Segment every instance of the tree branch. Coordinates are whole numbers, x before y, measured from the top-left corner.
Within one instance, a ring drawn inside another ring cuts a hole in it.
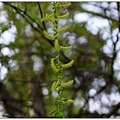
[[[112,107],[109,113],[109,114],[106,115],[107,118],[111,118],[109,117],[115,114],[114,113],[120,108],[120,103],[118,103],[118,104]]]
[[[39,10],[41,18],[43,18],[44,17],[43,12],[41,6],[39,2],[37,2],[37,3]],[[46,31],[46,29],[45,22],[43,20],[42,24],[43,22],[43,26]]]

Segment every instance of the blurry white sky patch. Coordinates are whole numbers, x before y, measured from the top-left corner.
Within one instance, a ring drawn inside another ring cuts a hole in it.
[[[13,24],[11,27],[11,28],[4,32],[2,34],[0,37],[0,44],[4,44],[8,45],[11,43],[9,42],[14,42],[16,33],[16,28]],[[10,56],[14,54],[15,53],[8,48],[9,47],[5,47],[1,49],[1,53],[5,56],[7,55]],[[5,66],[1,66],[0,69],[0,80],[3,80],[7,72],[7,68]]]
[[[101,17],[92,17],[88,19],[87,25],[87,29],[92,32],[92,33],[96,35],[98,33],[99,29],[104,29],[108,28],[109,30],[109,24],[108,20],[100,18]]]
[[[5,66],[1,66],[1,63],[0,65],[0,80],[3,80],[8,71],[6,67]]]
[[[1,53],[5,55],[4,56],[8,55],[10,57],[15,53],[7,47],[5,47],[1,49]]]
[[[94,6],[94,3],[96,2],[88,2],[91,4],[85,4],[87,3],[82,4],[82,8],[86,10],[98,13],[101,13],[102,11],[102,9],[96,6]]]
[[[0,44],[7,44],[7,46],[10,42],[14,42],[16,33],[17,33],[16,27],[13,25],[12,24],[11,29],[10,27],[7,31],[3,32],[1,36],[0,37]]]
[[[109,28],[109,24],[108,20],[98,17],[94,17],[89,14],[85,13],[77,13],[76,15],[75,13],[74,20],[75,22],[79,23],[83,22],[87,22],[87,26],[86,24],[88,30],[94,34],[97,34],[99,29],[104,29]]]
[[[43,66],[42,60],[38,57],[34,55],[31,57],[34,62],[33,67],[33,69],[36,71],[41,71],[44,65]]]
[[[86,13],[76,13],[74,16],[74,21],[79,23],[88,21],[88,19],[89,19],[91,15]]]
[[[15,26],[14,25],[10,25],[12,26],[7,30],[3,32],[0,36],[0,44],[10,45],[9,44],[11,43],[9,42],[14,42],[17,31]],[[0,14],[0,23],[4,24],[5,26],[8,22],[8,19],[7,21],[8,15],[6,11],[1,11]],[[7,68],[6,67],[1,65],[1,62],[0,64],[0,80],[3,80],[7,72]],[[15,53],[8,48],[9,47],[5,47],[1,49],[1,53],[5,56],[7,55],[10,56],[14,54]],[[0,4],[0,10],[3,6],[3,4],[1,1]],[[1,27],[0,30],[1,32]]]
[[[6,24],[8,22],[7,19],[8,15],[6,11],[2,11],[1,13],[0,11],[0,16],[1,20],[0,18],[0,23],[2,23]]]
[[[1,101],[0,104],[0,120],[2,118],[4,113],[4,109]]]

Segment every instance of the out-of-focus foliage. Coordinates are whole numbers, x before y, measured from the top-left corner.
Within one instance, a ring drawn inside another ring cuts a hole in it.
[[[75,79],[73,84],[70,88],[63,90],[63,96],[65,97],[74,99],[74,103],[67,106],[64,112],[70,118],[74,117],[83,118],[96,118],[94,117],[103,118],[110,117],[112,118],[120,116],[120,77],[119,75],[120,71],[119,56],[120,40],[119,36],[120,32],[120,2],[73,2],[69,8],[60,11],[60,13],[65,13],[67,10],[70,14],[69,18],[58,21],[60,26],[61,27],[67,24],[68,30],[63,33],[60,37],[61,44],[67,46],[69,42],[73,46],[72,50],[67,51],[64,53],[62,53],[61,59],[65,64],[71,59],[75,59],[74,65],[70,68],[65,70],[63,74],[63,78],[66,82],[71,79]],[[53,42],[51,41],[43,35],[43,30],[47,30],[51,34],[51,26],[53,25],[48,22],[41,22],[41,19],[44,17],[45,13],[52,13],[52,7],[50,2],[4,2],[0,4],[0,75],[0,101],[1,117],[51,117],[49,112],[55,109],[54,105],[57,94],[51,90],[51,86],[53,82],[58,78],[51,69],[50,64],[51,58],[55,57],[55,54],[53,46]]]

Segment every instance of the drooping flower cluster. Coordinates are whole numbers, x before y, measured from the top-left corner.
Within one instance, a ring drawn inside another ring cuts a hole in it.
[[[74,62],[74,60],[72,60],[69,62],[65,64],[60,61],[60,52],[63,51],[69,50],[73,47],[71,46],[66,46],[68,47],[60,45],[59,36],[62,32],[66,31],[68,27],[66,26],[62,27],[64,28],[58,29],[58,23],[59,19],[63,19],[68,17],[69,15],[69,13],[68,12],[63,15],[58,15],[59,9],[66,8],[70,6],[71,4],[72,3],[67,3],[63,4],[60,2],[54,2],[52,3],[53,9],[53,13],[49,14],[51,15],[46,14],[44,18],[43,17],[42,21],[48,21],[52,23],[53,23],[53,30],[54,34],[53,36],[48,33],[49,32],[43,31],[44,36],[53,41],[54,41],[54,45],[56,54],[56,57],[51,59],[51,67],[54,72],[58,74],[58,78],[57,81],[53,82],[52,87],[53,90],[59,94],[58,98],[57,99],[57,109],[53,112],[56,112],[56,117],[64,117],[64,115],[62,114],[60,114],[62,110],[62,108],[60,108],[60,106],[66,103],[72,103],[73,101],[73,100],[65,98],[63,98],[61,97],[61,93],[63,89],[61,88],[69,87],[71,84],[72,86],[73,80],[71,80],[68,82],[62,82],[61,79],[61,74],[63,70],[64,69],[68,68],[72,66]]]

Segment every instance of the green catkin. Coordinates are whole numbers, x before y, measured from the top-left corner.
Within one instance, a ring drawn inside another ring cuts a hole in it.
[[[61,86],[64,87],[68,87],[72,85],[73,84],[73,80],[70,81],[65,83],[61,83]]]
[[[60,5],[64,8],[64,9],[70,6],[71,4],[72,3],[67,3],[65,4]]]
[[[69,63],[65,64],[62,65],[63,68],[68,68],[72,66],[74,62],[74,60],[71,60]]]
[[[71,46],[65,47],[60,45],[59,35],[63,32],[67,30],[67,28],[69,27],[65,26],[60,29],[58,29],[58,20],[61,19],[67,18],[69,15],[69,13],[68,12],[62,15],[58,15],[59,9],[67,8],[71,3],[62,4],[61,2],[52,2],[53,9],[53,13],[49,14],[51,15],[46,14],[45,16],[42,20],[42,21],[46,21],[45,20],[50,22],[53,23],[53,30],[54,34],[53,36],[49,35],[46,31],[43,31],[43,33],[48,39],[53,40],[54,40],[54,44],[56,55],[56,57],[51,59],[51,67],[54,72],[58,75],[57,81],[54,81],[52,85],[52,89],[53,91],[58,93],[58,95],[56,103],[56,109],[52,111],[52,114],[55,113],[55,116],[53,117],[63,117],[64,119],[65,115],[63,113],[63,105],[73,103],[73,100],[65,98],[62,98],[62,94],[63,88],[65,88],[71,86],[73,84],[73,80],[71,80],[65,83],[66,82],[61,82],[62,80],[62,76],[61,76],[64,68],[65,69],[71,67],[73,64],[74,60],[72,60],[69,62],[65,64],[63,64],[60,60],[60,52],[63,51],[69,50],[73,47]]]
[[[52,85],[52,89],[56,92],[57,92],[57,88],[59,85],[59,81],[56,82],[56,80]]]
[[[73,47],[72,46],[66,47],[60,46],[60,49],[63,51],[69,50]]]
[[[46,31],[43,31],[44,36],[49,39],[52,40],[54,40],[54,36],[49,35]]]
[[[61,4],[61,2],[57,2],[59,3],[56,3],[56,8],[60,8],[61,7],[65,9],[66,8],[70,6],[71,4],[72,3]]]
[[[64,27],[56,31],[59,33],[61,33],[67,30],[67,28],[69,27],[65,26]]]
[[[51,18],[54,14],[53,13],[49,15],[47,13],[44,18],[43,17],[41,21],[45,21],[45,20],[50,22],[54,22],[55,21]]]
[[[63,19],[68,17],[69,15],[69,13],[67,13],[65,14],[57,17],[60,19]]]
[[[69,104],[74,102],[74,100],[70,99],[68,99],[66,103]]]
[[[51,61],[51,66],[53,70],[53,71],[57,73],[59,71],[54,62],[55,58],[52,58]]]
[[[58,53],[60,49],[60,47],[58,41],[59,40],[55,40],[55,48]]]

